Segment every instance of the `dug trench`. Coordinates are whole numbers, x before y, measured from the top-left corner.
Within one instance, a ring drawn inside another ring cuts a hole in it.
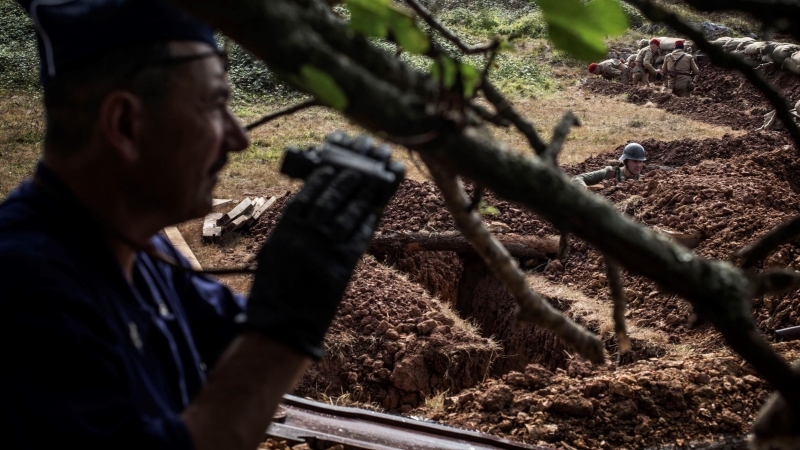
[[[700,73],[696,80],[696,87],[691,97],[679,98],[667,92],[662,92],[663,82],[651,81],[651,87],[637,87],[596,77],[591,78],[582,87],[584,92],[608,96],[624,96],[627,101],[641,107],[655,107],[673,113],[711,124],[729,126],[735,130],[753,130],[764,124],[763,115],[773,109],[762,93],[744,78],[740,73],[719,68],[706,61],[698,61]],[[789,101],[792,105],[800,99],[800,77],[790,72],[770,65],[758,69]]]
[[[608,364],[590,366],[550,333],[527,325],[515,326],[513,300],[473,253],[460,251],[383,251],[366,256],[359,264],[326,340],[326,356],[304,375],[296,393],[311,398],[420,416],[465,428],[480,430],[515,440],[564,448],[654,448],[709,444],[727,438],[742,439],[771,390],[750,367],[726,348],[722,339],[709,325],[690,325],[691,305],[642,278],[625,273],[624,284],[629,304],[626,315],[634,350],[617,363],[607,279],[601,256],[586,243],[573,238],[568,256],[560,261],[551,255],[519,259],[531,287],[576,321],[601,336],[606,345]],[[641,181],[621,183],[604,182],[597,192],[634,220],[658,229],[701,235],[696,254],[721,260],[779,223],[800,213],[797,197],[800,169],[785,133],[752,131],[743,135],[704,140],[646,141],[649,165]],[[384,235],[395,233],[445,233],[455,228],[433,184],[408,179],[388,207],[379,230]],[[485,222],[498,235],[556,236],[558,232],[531,212],[486,192]],[[774,329],[800,325],[800,293],[754,299],[753,314],[759,330],[772,340]],[[783,245],[756,270],[768,267],[800,268],[800,244]],[[291,195],[287,192],[247,236],[254,248],[264,240]],[[568,176],[603,166],[622,149],[562,168]],[[789,359],[800,357],[800,344],[776,342],[775,347]]]

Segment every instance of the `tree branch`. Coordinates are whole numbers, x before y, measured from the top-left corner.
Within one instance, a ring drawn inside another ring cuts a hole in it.
[[[744,12],[758,19],[774,28],[779,32],[793,35],[796,39],[800,40],[800,24],[797,20],[800,15],[800,4],[793,0],[685,0],[685,2],[698,11],[715,12],[726,10],[731,10]]]
[[[757,70],[747,61],[739,55],[725,52],[722,48],[712,45],[705,37],[702,32],[685,22],[677,15],[653,3],[649,0],[623,0],[639,9],[650,21],[663,23],[692,39],[697,46],[707,54],[713,63],[720,67],[737,70],[743,74],[754,86],[760,90],[775,109],[777,115],[789,132],[795,143],[796,150],[800,153],[800,130],[791,113],[792,106],[787,101],[769,82],[762,73]],[[788,18],[796,16],[784,16]]]
[[[433,30],[437,31],[446,39],[454,44],[460,50],[466,54],[478,54],[490,52],[497,48],[500,42],[494,41],[476,46],[471,46],[466,44],[457,36],[433,18],[426,8],[416,0],[404,0]]]
[[[555,127],[551,141],[547,148],[539,155],[543,160],[547,161],[555,167],[558,167],[557,158],[562,149],[567,136],[573,126],[581,126],[580,119],[571,112],[567,112],[557,126]]]
[[[394,84],[391,78],[380,78],[374,71],[389,69],[391,63],[403,66],[402,71],[413,72],[406,64],[391,57],[361,64],[365,56],[347,57],[361,44],[344,25],[322,34],[308,25],[302,17],[309,12],[294,0],[242,0],[232,3],[219,0],[172,0],[225,33],[265,62],[282,80],[296,80],[301,66],[310,65],[326,72],[348,98],[348,105],[344,112],[350,119],[372,131],[398,137],[436,134],[429,140],[418,139],[409,147],[425,156],[436,157],[438,163],[483,185],[507,200],[526,206],[562,231],[572,233],[611,257],[628,271],[654,280],[663,291],[680,295],[691,302],[698,314],[709,320],[721,333],[730,347],[743,357],[800,412],[800,378],[757,331],[749,309],[753,288],[743,270],[724,262],[707,260],[616,212],[608,201],[587,192],[570,181],[561,171],[537,157],[524,156],[507,150],[506,146],[496,141],[483,129],[476,127],[457,127],[438,113],[434,105],[425,101],[423,89],[415,83],[428,83],[430,78],[411,74]],[[546,146],[542,143],[537,149],[542,152]],[[327,42],[336,41],[336,49]]]
[[[755,296],[758,297],[768,294],[772,294],[776,295],[789,292],[796,289],[800,284],[800,272],[786,269],[770,269],[758,274],[755,281]]]
[[[494,105],[497,115],[511,122],[527,138],[530,145],[537,154],[542,154],[548,147],[539,136],[532,124],[517,113],[501,93],[486,79],[481,87],[488,101]]]
[[[790,242],[800,236],[800,215],[784,223],[779,225],[768,232],[757,241],[754,242],[734,254],[733,259],[740,262],[741,267],[746,268],[750,268],[768,256],[775,248],[786,243]]]
[[[314,106],[319,106],[320,102],[316,99],[313,98],[290,106],[266,115],[254,122],[249,124],[244,127],[248,132],[271,121],[283,116],[290,115],[301,110]]]
[[[572,321],[550,305],[542,296],[532,290],[517,265],[503,245],[487,230],[478,213],[469,209],[470,200],[454,174],[448,171],[433,158],[423,154],[423,159],[441,191],[447,207],[453,216],[457,227],[496,276],[508,289],[517,302],[518,308],[518,320],[531,323],[549,330],[577,350],[580,355],[596,364],[604,362],[603,346],[598,338]]]
[[[613,315],[615,326],[615,331],[620,355],[627,353],[631,348],[631,343],[627,333],[626,321],[625,320],[626,298],[624,290],[619,266],[609,257],[604,255],[604,259],[607,271],[609,285],[613,302]]]

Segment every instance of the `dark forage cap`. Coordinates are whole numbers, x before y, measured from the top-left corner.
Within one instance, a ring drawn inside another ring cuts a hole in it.
[[[209,26],[164,0],[18,0],[34,22],[37,32],[42,85],[46,86],[59,74],[95,55],[114,49],[133,45],[180,40],[203,41],[217,48],[213,31]]]

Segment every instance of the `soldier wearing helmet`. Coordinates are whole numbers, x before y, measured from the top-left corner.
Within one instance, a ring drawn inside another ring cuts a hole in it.
[[[618,159],[624,164],[621,166],[608,166],[599,170],[578,175],[571,179],[583,187],[594,185],[606,180],[616,179],[619,183],[631,179],[638,180],[644,165],[645,157],[645,150],[639,143],[630,143],[624,147],[622,156]]]

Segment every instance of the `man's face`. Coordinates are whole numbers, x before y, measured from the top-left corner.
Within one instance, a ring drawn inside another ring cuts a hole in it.
[[[642,170],[644,166],[644,161],[626,160],[626,166],[628,170],[632,175],[636,176],[640,175]]]
[[[651,42],[650,47],[651,51],[654,55],[655,54],[659,53],[660,47],[659,45],[653,44]]]
[[[160,108],[145,119],[141,156],[135,176],[139,180],[137,196],[145,201],[148,208],[153,208],[174,223],[204,215],[210,211],[213,189],[218,180],[218,174],[226,162],[228,153],[244,150],[249,144],[247,136],[228,108],[230,91],[223,63],[220,58],[214,55],[187,62],[175,69],[169,91]],[[170,43],[171,53],[176,57],[209,53],[213,50],[209,45],[197,42]]]

